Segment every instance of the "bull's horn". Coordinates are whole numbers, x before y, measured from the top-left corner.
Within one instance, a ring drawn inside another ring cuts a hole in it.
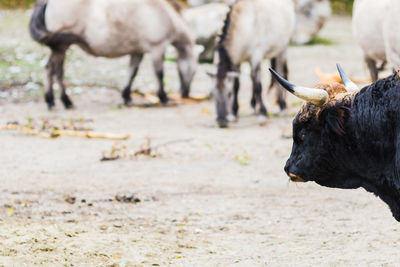
[[[329,97],[328,93],[324,90],[320,89],[301,87],[297,86],[287,81],[271,68],[269,68],[269,69],[272,74],[281,85],[291,93],[300,98],[318,106],[322,106],[323,105],[328,101]]]
[[[345,89],[349,92],[354,92],[359,91],[359,87],[353,82],[351,80],[345,73],[340,65],[341,64],[336,64],[337,68],[338,71],[340,75],[344,85]]]

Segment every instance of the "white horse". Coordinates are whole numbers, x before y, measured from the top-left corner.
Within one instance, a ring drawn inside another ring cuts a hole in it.
[[[282,75],[286,70],[286,52],[295,27],[295,8],[292,0],[243,0],[235,3],[228,14],[217,47],[219,58],[218,70],[216,76],[217,80],[213,91],[213,97],[216,103],[217,115],[217,122],[220,127],[226,127],[231,116],[237,117],[239,107],[238,102],[239,78],[237,73],[240,69],[241,62],[249,62],[251,65],[251,76],[253,84],[253,92],[252,105],[255,109],[258,105],[258,113],[260,116],[260,120],[265,121],[267,115],[267,111],[262,99],[261,70],[261,64],[264,59],[271,59],[276,58],[275,67]],[[285,92],[281,88],[278,92],[278,101],[282,110],[286,107]]]
[[[327,20],[331,14],[331,5],[329,0],[295,0],[296,12],[296,25],[295,32],[292,38],[292,41],[297,44],[306,44],[310,42],[318,33],[324,25]]]
[[[378,78],[379,71],[383,69],[385,63],[387,58],[383,30],[383,26],[385,19],[388,15],[389,10],[392,10],[391,0],[356,0],[354,4],[353,13],[353,18],[352,22],[353,26],[353,32],[356,40],[363,50],[366,62],[369,69],[372,80],[375,82]],[[381,62],[382,66],[378,69],[377,62]]]
[[[36,5],[30,23],[30,31],[33,39],[51,48],[51,54],[47,66],[47,90],[45,98],[49,108],[54,107],[53,80],[54,76],[61,89],[61,99],[66,108],[71,108],[73,105],[66,93],[66,89],[63,83],[63,66],[66,51],[71,44],[76,44],[88,53],[92,55],[112,58],[130,55],[130,78],[122,94],[126,105],[131,102],[131,87],[144,54],[150,52],[152,56],[156,75],[159,82],[158,96],[164,104],[168,101],[163,85],[163,65],[166,48],[171,44],[177,49],[178,55],[177,63],[181,84],[181,92],[183,97],[188,97],[191,83],[194,75],[196,61],[194,53],[194,43],[185,22],[171,4],[164,0],[39,0]]]
[[[389,9],[383,26],[384,28],[383,30],[385,42],[385,48],[387,60],[395,71],[400,71],[400,23],[399,13],[400,11],[400,2],[397,0],[391,0],[390,8]]]

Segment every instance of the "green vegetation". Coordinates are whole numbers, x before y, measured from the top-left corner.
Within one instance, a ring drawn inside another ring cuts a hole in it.
[[[318,36],[316,36],[306,45],[322,45],[326,46],[335,45],[335,42],[326,38]]]
[[[33,3],[37,1],[35,0],[0,0],[0,8],[26,8],[32,6]]]
[[[355,0],[330,0],[332,4],[333,12],[336,13],[342,14],[347,13],[351,13],[354,1]]]

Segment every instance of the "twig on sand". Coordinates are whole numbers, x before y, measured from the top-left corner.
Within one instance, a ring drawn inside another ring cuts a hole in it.
[[[149,157],[157,157],[157,155],[155,151],[159,148],[179,143],[188,142],[190,142],[194,139],[180,139],[152,146],[151,143],[151,139],[150,137],[146,137],[146,144],[142,145],[140,149],[135,151],[128,151],[126,146],[122,146],[114,145],[111,150],[111,151],[107,156],[105,152],[104,151],[101,160],[99,161],[112,161],[121,159],[126,158],[130,158],[137,157],[141,155]]]
[[[166,104],[162,104],[159,99],[154,92],[147,92],[145,93],[138,90],[136,90],[131,93],[132,98],[135,99],[144,99],[143,103],[137,103],[131,104],[131,106],[136,107],[146,107],[163,106]],[[167,104],[169,106],[175,106],[181,104],[186,104],[199,103],[201,102],[210,100],[210,95],[196,94],[192,93],[190,97],[188,98],[182,98],[180,94],[174,93],[168,94],[168,96],[170,100]]]
[[[17,122],[11,122],[6,125],[0,127],[0,131],[5,130],[12,130],[22,132],[28,134],[50,139],[56,138],[62,136],[71,136],[87,138],[92,139],[98,139],[121,140],[128,140],[130,137],[130,135],[121,135],[109,133],[101,133],[82,128],[77,128],[72,124],[68,126],[62,125],[68,128],[59,129],[63,127],[57,127],[53,125],[47,120],[43,120],[41,125],[37,125],[33,126],[30,120],[27,125],[22,125]],[[71,127],[73,129],[67,129]]]
[[[53,130],[53,134],[57,136],[69,136],[82,137],[92,139],[98,139],[119,140],[128,140],[130,137],[130,135],[120,135],[108,133],[103,133],[88,131],[84,131],[64,130]]]
[[[23,126],[16,124],[8,124],[4,126],[0,126],[0,131],[7,130],[13,130],[17,131],[24,132],[30,135],[34,135],[39,136],[45,138],[49,138],[49,139],[53,138],[57,138],[59,136],[55,136],[50,133],[42,131],[41,131],[24,126]]]

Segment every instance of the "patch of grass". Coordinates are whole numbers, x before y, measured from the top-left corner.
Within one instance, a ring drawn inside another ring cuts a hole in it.
[[[323,37],[319,36],[315,36],[311,41],[310,43],[309,41],[309,45],[334,45],[337,44],[333,41]]]
[[[278,118],[282,117],[282,114],[278,112],[279,113],[276,113],[268,112],[268,117],[271,118]]]
[[[295,101],[297,102],[293,102],[292,105],[291,103],[292,107],[301,107],[302,106],[304,102],[300,101]]]
[[[322,45],[327,46],[334,45],[337,44],[333,41],[323,37],[317,36],[316,36],[306,45]]]
[[[7,68],[13,65],[12,64],[12,63],[6,61],[0,60],[0,68]]]
[[[235,157],[235,161],[242,166],[248,166],[250,163],[250,155],[246,152],[244,152],[243,155],[240,155]]]
[[[309,46],[318,45],[327,46],[336,45],[337,43],[333,41],[323,37],[317,36],[315,36],[311,41],[305,44],[297,44],[293,43],[289,45],[294,47],[298,46]]]
[[[331,0],[333,13],[338,14],[351,14],[354,1],[355,0]],[[376,0],[378,1],[380,0]]]
[[[164,62],[176,62],[176,58],[170,57],[166,57],[164,60]]]
[[[35,0],[0,0],[0,8],[28,8],[32,6],[37,1]]]

